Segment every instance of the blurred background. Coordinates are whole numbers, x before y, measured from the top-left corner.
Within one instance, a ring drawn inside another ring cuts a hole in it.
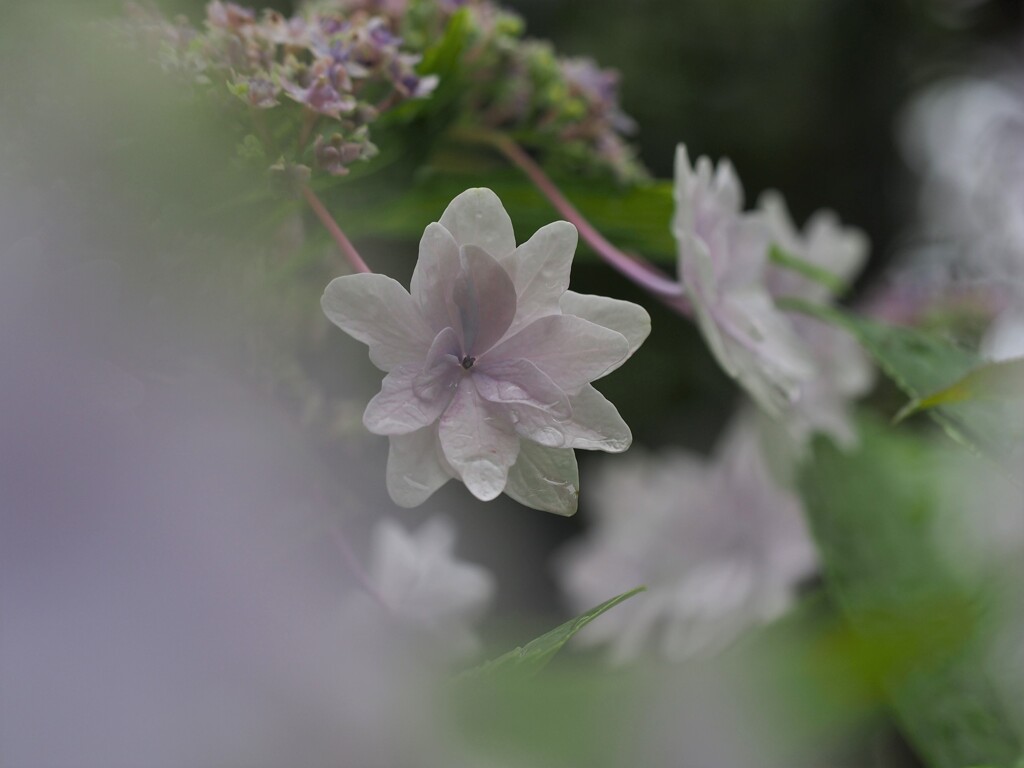
[[[120,2],[5,4],[0,29],[0,303],[3,400],[0,416],[0,764],[7,768],[336,764],[336,749],[355,756],[361,721],[338,734],[328,713],[350,705],[343,694],[395,671],[336,660],[335,649],[353,647],[332,611],[354,586],[330,533],[340,517],[357,550],[365,549],[379,509],[392,509],[384,488],[385,441],[361,433],[361,408],[380,384],[360,345],[326,325],[316,302],[327,280],[340,271],[322,247],[300,249],[310,221],[287,211],[267,239],[261,214],[244,203],[266,180],[234,167],[235,127],[192,94],[157,81],[158,73],[101,35]],[[849,301],[868,302],[894,272],[928,249],[920,202],[925,173],[908,150],[908,110],[928,87],[952,77],[998,78],[1003,90],[1024,94],[1020,55],[1022,3],[1009,0],[512,0],[530,36],[551,39],[561,54],[589,56],[621,72],[621,106],[640,126],[634,140],[651,175],[670,179],[675,145],[734,161],[752,203],[765,188],[783,192],[798,224],[819,207],[830,207],[872,239],[871,261]],[[888,719],[869,671],[878,663],[813,606],[807,623],[776,629],[764,688],[791,704],[780,717],[802,747],[767,758],[700,741],[702,718],[745,726],[763,715],[716,700],[687,723],[696,766],[799,765],[909,767],[921,764]],[[652,313],[654,332],[633,361],[601,384],[644,447],[710,450],[741,398],[692,329],[591,258],[574,266],[574,289],[642,302]],[[604,460],[581,455],[582,512],[570,521],[523,509],[506,498],[481,506],[454,482],[409,516],[417,523],[441,512],[458,522],[460,555],[494,570],[500,588],[484,635],[494,646],[522,642],[570,614],[552,577],[551,558],[590,525],[586,489]],[[414,241],[369,236],[358,243],[366,259],[404,282],[411,271]],[[676,689],[643,689],[663,712],[697,707]],[[163,0],[159,9],[202,19],[202,0]],[[651,751],[679,749],[670,723],[644,744]],[[717,691],[712,669],[685,673],[695,692]],[[617,684],[581,693],[558,706],[624,693]],[[362,765],[388,764],[372,743]],[[745,672],[758,668],[759,652],[743,656]],[[194,709],[195,691],[208,691],[203,710]],[[375,702],[382,712],[412,705]]]

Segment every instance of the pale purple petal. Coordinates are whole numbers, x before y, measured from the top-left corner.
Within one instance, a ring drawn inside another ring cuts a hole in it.
[[[417,365],[403,365],[395,368],[384,377],[381,391],[368,404],[363,416],[363,423],[370,432],[382,435],[396,435],[407,434],[432,424],[439,418],[452,398],[453,390],[447,386],[420,389],[424,392],[430,392],[430,397],[422,397],[414,391],[414,382],[423,369]]]
[[[412,387],[416,396],[424,400],[431,401],[441,397],[451,397],[462,373],[459,356],[461,350],[458,336],[454,329],[448,327],[439,332],[432,343],[421,371],[413,378]]]
[[[461,335],[463,354],[476,358],[488,350],[506,333],[515,315],[517,302],[514,286],[507,272],[487,252],[476,246],[463,246],[460,250],[461,267],[451,290],[449,308],[452,324]]]
[[[333,279],[326,289],[320,303],[326,316],[340,328],[354,338],[368,345],[371,362],[388,372],[398,365],[423,361],[432,338],[409,293],[393,279],[377,274],[354,274]]]
[[[410,292],[423,317],[433,330],[439,330],[450,324],[447,306],[447,296],[460,270],[459,246],[448,230],[437,222],[428,225],[420,241],[418,259],[412,276]]]
[[[519,246],[511,258],[504,263],[513,279],[518,299],[517,313],[512,331],[516,330],[543,316],[559,313],[559,299],[568,288],[572,261],[578,241],[578,234],[575,226],[565,221],[558,221],[541,228],[525,243]]]
[[[496,411],[496,407],[484,400],[473,385],[471,376],[462,380],[451,403],[440,421],[439,436],[444,456],[474,496],[485,501],[492,500],[505,489],[509,469],[514,464],[519,451],[520,440],[511,427]]]
[[[629,346],[629,356],[635,353],[648,336],[651,329],[650,316],[644,308],[634,303],[601,296],[580,294],[570,290],[564,293],[559,303],[562,313],[576,316],[619,333],[625,337]]]
[[[568,449],[553,449],[523,442],[516,462],[509,473],[505,493],[518,502],[532,508],[564,516],[571,516],[577,511],[579,492],[579,479],[576,459],[573,451]]]
[[[437,434],[437,427],[432,425],[408,434],[391,436],[387,468],[387,486],[390,497],[399,506],[409,508],[420,505],[451,478],[451,473],[447,470],[441,457]]]
[[[472,245],[480,247],[501,262],[512,254],[516,247],[513,227],[509,217],[496,194],[488,188],[474,188],[466,191],[456,197],[449,205],[442,216],[439,223],[449,231],[460,246]]]
[[[623,361],[629,355],[629,344],[622,334],[572,315],[555,315],[541,318],[501,343],[486,355],[487,364],[503,360],[528,359],[545,373],[562,389],[572,395],[591,381],[603,376]]]
[[[572,412],[569,396],[545,374],[531,362],[521,359],[479,364],[473,371],[473,379],[478,392],[484,399],[496,404],[513,406],[526,405],[550,414],[554,418],[568,418]]]

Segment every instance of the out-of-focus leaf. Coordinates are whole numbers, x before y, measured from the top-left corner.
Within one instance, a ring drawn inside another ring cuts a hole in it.
[[[823,558],[826,589],[858,633],[884,651],[886,663],[877,669],[878,681],[897,710],[901,726],[932,768],[959,768],[980,763],[1009,768],[1021,753],[1020,739],[988,675],[988,604],[984,596],[957,579],[935,545],[943,492],[938,479],[949,463],[935,447],[903,432],[865,421],[862,425],[860,447],[853,453],[845,453],[824,440],[819,440],[801,481],[812,529]]]
[[[407,123],[422,116],[434,115],[446,109],[461,91],[459,83],[459,67],[470,29],[469,9],[461,9],[450,18],[441,37],[432,45],[427,48],[416,71],[421,77],[438,76],[439,84],[429,97],[409,100],[390,110],[381,117],[381,125],[385,126],[397,123]]]
[[[508,652],[460,675],[459,680],[483,679],[510,674],[523,677],[535,675],[543,669],[575,634],[592,621],[621,603],[645,590],[645,587],[639,587],[611,599],[546,633],[523,646]]]
[[[796,300],[786,300],[779,303],[788,309],[804,313],[846,329],[857,338],[886,374],[905,394],[916,400],[925,398],[968,375],[982,363],[977,354],[935,335],[914,329],[894,326],[863,318],[835,308]],[[1024,419],[1018,404],[976,399],[940,403],[927,411],[949,436],[974,452],[991,458],[1006,468],[1019,463],[1024,446]]]
[[[911,400],[897,415],[893,421],[898,422],[916,413],[944,405],[949,405],[974,400],[1010,400],[1024,398],[1024,358],[1020,358],[983,365],[949,386],[922,398]]]

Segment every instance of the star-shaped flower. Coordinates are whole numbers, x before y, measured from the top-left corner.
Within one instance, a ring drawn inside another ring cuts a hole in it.
[[[632,303],[568,291],[570,267],[577,242],[576,228],[566,222],[550,223],[517,248],[510,219],[493,191],[481,188],[461,193],[423,234],[409,292],[393,279],[373,273],[340,277],[329,283],[321,303],[328,318],[350,335],[368,345],[371,361],[387,373],[380,393],[367,405],[363,422],[371,432],[391,437],[387,479],[390,496],[401,506],[417,506],[452,477],[460,478],[477,498],[489,501],[504,492],[527,506],[568,516],[576,512],[579,479],[573,448],[621,452],[631,444],[631,433],[613,405],[589,384],[620,366],[648,336],[651,321],[645,310]]]
[[[675,188],[676,212],[672,227],[679,246],[679,275],[696,312],[698,324],[713,354],[728,374],[735,378],[768,413],[779,416],[799,397],[802,384],[814,376],[814,369],[788,322],[775,305],[764,282],[770,242],[769,230],[761,214],[743,212],[743,190],[731,165],[723,160],[714,170],[709,159],[702,156],[693,167],[684,145],[677,149]]]

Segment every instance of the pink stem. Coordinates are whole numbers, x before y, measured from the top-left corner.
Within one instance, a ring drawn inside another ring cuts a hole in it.
[[[490,142],[508,159],[527,175],[537,188],[570,223],[574,224],[585,242],[603,259],[625,276],[645,289],[655,294],[673,308],[687,315],[692,313],[684,296],[682,286],[651,265],[621,251],[596,230],[560,191],[555,183],[547,176],[539,165],[515,141],[503,136],[495,136]]]
[[[372,271],[361,257],[358,252],[340,228],[330,213],[309,186],[302,186],[302,193],[308,204],[335,241],[343,254],[356,272],[371,273]]]

